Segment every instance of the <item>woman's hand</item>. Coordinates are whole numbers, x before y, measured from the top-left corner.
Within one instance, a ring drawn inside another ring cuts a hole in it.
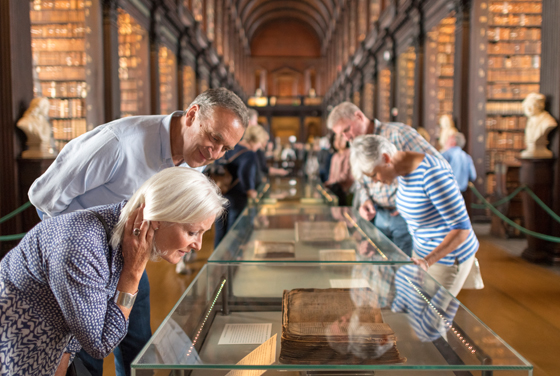
[[[122,250],[124,261],[123,268],[117,286],[117,291],[135,294],[138,292],[138,285],[150,256],[154,234],[154,230],[148,221],[143,221],[143,210],[146,204],[142,204],[141,206],[132,212],[125,225],[122,243]],[[128,319],[131,309],[118,305],[126,319]]]
[[[414,264],[419,266],[419,267],[425,271],[427,271],[430,265],[426,259],[422,258],[411,257],[411,262],[412,260]]]
[[[154,234],[154,230],[148,221],[143,221],[143,210],[146,204],[143,204],[132,212],[127,221],[125,226],[122,244],[122,249],[124,260],[123,274],[125,272],[137,275],[139,279],[144,271],[151,252]]]

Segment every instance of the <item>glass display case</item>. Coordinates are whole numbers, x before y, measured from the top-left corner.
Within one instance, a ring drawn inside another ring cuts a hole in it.
[[[310,180],[300,177],[275,177],[259,187],[258,197],[256,201],[261,204],[292,204],[315,205],[320,204],[331,205],[338,206],[338,198],[322,185],[319,180]]]
[[[512,376],[531,375],[533,367],[425,272],[414,265],[346,264],[304,264],[211,263],[204,266],[196,278],[132,364],[132,374],[136,376],[151,375],[248,375],[257,376],[267,374],[296,376],[307,375],[429,375],[433,376],[474,375]]]
[[[209,258],[207,262],[226,262],[237,261],[242,262],[275,263],[313,262],[330,263],[411,263],[410,258],[381,233],[371,222],[364,220],[352,207],[333,207],[321,205],[308,206],[264,205],[246,208]]]

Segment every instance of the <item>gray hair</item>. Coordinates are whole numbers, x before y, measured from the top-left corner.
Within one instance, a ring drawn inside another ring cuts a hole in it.
[[[122,210],[117,224],[113,232],[110,243],[113,248],[117,248],[122,240],[126,222],[132,214],[141,204],[146,204],[142,214],[145,221],[159,221],[186,224],[193,224],[201,222],[210,217],[217,217],[223,214],[225,205],[229,202],[221,194],[219,189],[213,181],[200,172],[186,167],[172,167],[163,170],[148,179],[133,195]],[[153,248],[151,258],[157,259],[157,251]]]
[[[363,135],[363,136],[356,137],[352,143],[350,161],[353,175],[356,181],[361,181],[365,173],[369,174],[372,173],[375,167],[382,163],[382,155],[386,154],[392,157],[397,151],[397,147],[387,139],[381,136],[375,135]]]
[[[334,107],[330,113],[327,120],[327,128],[332,130],[335,125],[339,122],[343,120],[349,120],[354,118],[356,112],[361,112],[360,108],[354,104],[350,102],[343,102]]]
[[[466,143],[466,140],[464,134],[459,132],[455,132],[451,137],[454,137],[456,145],[462,149],[463,149]]]
[[[199,105],[200,109],[199,112],[201,119],[208,119],[213,113],[215,107],[219,107],[230,111],[238,117],[244,128],[247,128],[249,119],[248,109],[241,99],[233,92],[225,88],[219,88],[215,89],[209,89],[198,95],[190,105],[189,105],[187,110],[195,105]]]

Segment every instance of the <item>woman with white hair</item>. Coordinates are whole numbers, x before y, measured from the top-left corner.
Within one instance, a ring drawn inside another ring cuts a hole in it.
[[[390,184],[398,177],[398,189],[396,195],[397,210],[406,221],[413,240],[413,254],[412,261],[428,272],[455,296],[459,293],[472,267],[479,244],[472,228],[465,204],[451,170],[444,162],[432,155],[407,151],[398,151],[394,145],[385,138],[377,135],[358,136],[353,142],[351,152],[351,164],[353,173],[356,179],[361,179],[363,175],[385,184]]]
[[[138,290],[138,285],[148,260],[163,259],[175,265],[186,252],[200,250],[203,234],[223,212],[227,200],[219,193],[217,186],[201,173],[188,168],[178,167],[163,170],[146,181],[128,201],[75,212],[48,219],[35,226],[0,262],[0,305],[2,316],[0,323],[0,374],[43,375],[65,374],[70,361],[81,347],[96,358],[105,358],[119,343],[128,331],[128,318]]]

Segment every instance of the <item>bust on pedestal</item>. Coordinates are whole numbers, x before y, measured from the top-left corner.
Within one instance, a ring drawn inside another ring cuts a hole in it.
[[[551,130],[557,126],[557,122],[548,112],[544,110],[545,106],[545,95],[537,93],[530,93],[522,103],[523,110],[528,119],[525,131],[525,143],[526,149],[521,152],[521,158],[553,158],[552,152],[547,149],[548,141],[547,137]]]
[[[36,98],[31,101],[29,108],[25,112],[21,119],[17,122],[17,126],[26,134],[27,138],[26,144],[28,149],[22,152],[21,158],[18,158],[19,180],[19,187],[22,204],[27,200],[28,191],[31,185],[52,163],[56,157],[57,153],[54,147],[54,141],[52,135],[52,129],[48,120],[49,102],[47,98]],[[22,214],[23,231],[29,231],[33,226],[39,222],[39,217],[34,209],[27,209]]]
[[[445,114],[440,117],[439,123],[440,129],[439,142],[440,150],[444,150],[446,146],[447,139],[451,136],[458,132],[451,115]]]
[[[51,125],[48,120],[49,102],[47,98],[41,97],[32,99],[29,107],[25,112],[22,117],[17,123],[17,126],[26,134],[27,138],[26,146],[29,148],[22,152],[22,158],[27,159],[54,158],[58,153],[55,151]]]
[[[523,102],[523,110],[528,119],[525,134],[525,149],[521,153],[520,183],[525,185],[529,188],[548,206],[552,206],[553,162],[553,153],[547,149],[549,132],[557,126],[556,120],[545,110],[545,98],[544,94],[530,93]],[[551,216],[543,209],[525,192],[523,198],[523,209],[526,228],[540,234],[551,235],[552,227]],[[550,262],[554,260],[552,243],[527,235],[528,244],[527,249],[522,253],[522,257],[534,262]]]

